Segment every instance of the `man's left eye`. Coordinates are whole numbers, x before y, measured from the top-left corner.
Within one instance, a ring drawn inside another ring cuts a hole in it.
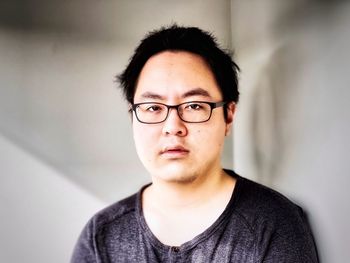
[[[196,103],[191,103],[190,105],[189,103],[186,107],[187,109],[194,110],[198,110],[202,109],[202,106],[200,104]]]

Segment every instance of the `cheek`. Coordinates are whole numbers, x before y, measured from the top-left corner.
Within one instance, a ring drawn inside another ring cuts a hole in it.
[[[133,135],[136,148],[138,152],[144,154],[153,150],[153,149],[156,145],[157,140],[157,136],[156,129],[152,129],[152,127],[144,127],[146,126],[138,123],[134,123],[133,126]]]
[[[135,124],[133,126],[133,134],[135,145],[139,152],[143,147],[144,149],[144,144],[148,142],[148,140],[143,140],[142,138],[148,135],[142,133],[142,129],[139,125]]]
[[[225,135],[225,131],[224,127],[216,127],[214,130],[214,126],[210,126],[203,129],[199,129],[195,130],[195,136],[194,136],[196,141],[199,146],[207,148],[216,147],[222,147],[222,146],[224,142]]]

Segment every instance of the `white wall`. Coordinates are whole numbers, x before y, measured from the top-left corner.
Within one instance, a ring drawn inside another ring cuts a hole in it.
[[[73,247],[83,226],[92,215],[107,204],[94,197],[79,186],[73,183],[57,171],[10,142],[0,135],[0,146],[1,152],[0,165],[1,169],[0,180],[0,231],[1,235],[0,242],[0,262],[50,262],[54,263],[69,262]]]
[[[302,1],[255,0],[246,2],[232,1],[232,36],[242,70],[241,79],[241,101],[234,134],[234,147],[235,167],[239,173],[274,187],[302,206],[308,213],[317,243],[322,262],[347,262],[350,257],[349,245],[350,241],[350,208],[348,204],[350,197],[349,159],[348,155],[350,126],[349,118],[350,78],[350,30],[350,3],[345,1]]]

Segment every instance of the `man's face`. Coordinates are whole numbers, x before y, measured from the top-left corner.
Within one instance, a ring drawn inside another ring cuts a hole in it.
[[[154,180],[161,180],[169,182],[190,182],[212,172],[218,172],[221,168],[220,159],[225,136],[231,127],[234,105],[229,108],[227,121],[224,120],[223,107],[213,109],[211,117],[207,122],[199,123],[185,123],[179,117],[176,109],[171,109],[167,118],[164,122],[156,124],[146,124],[138,122],[134,112],[133,121],[133,132],[137,152],[146,169],[150,172]],[[143,67],[138,80],[133,103],[152,102],[158,102],[170,105],[175,105],[190,101],[199,101],[218,102],[222,101],[222,96],[212,71],[200,56],[187,52],[180,51],[174,52],[167,51],[152,56]]]

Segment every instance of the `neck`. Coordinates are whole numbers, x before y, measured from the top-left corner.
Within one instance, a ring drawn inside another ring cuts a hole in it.
[[[159,180],[153,180],[153,184],[149,187],[145,189],[142,195],[142,203],[145,220],[152,232],[162,243],[173,246],[178,246],[192,239],[210,227],[218,218],[222,214],[230,199],[235,185],[235,179],[228,175],[221,169],[216,169],[215,172],[207,173],[204,175],[196,176],[196,179],[189,182],[172,182]]]
[[[207,173],[205,175],[197,176],[196,179],[190,182],[167,182],[153,178],[153,183],[144,194],[144,198],[146,198],[159,208],[172,210],[177,209],[175,210],[184,209],[182,210],[197,208],[205,204],[219,195],[226,192],[230,192],[234,184],[234,180],[221,169],[217,169]]]

